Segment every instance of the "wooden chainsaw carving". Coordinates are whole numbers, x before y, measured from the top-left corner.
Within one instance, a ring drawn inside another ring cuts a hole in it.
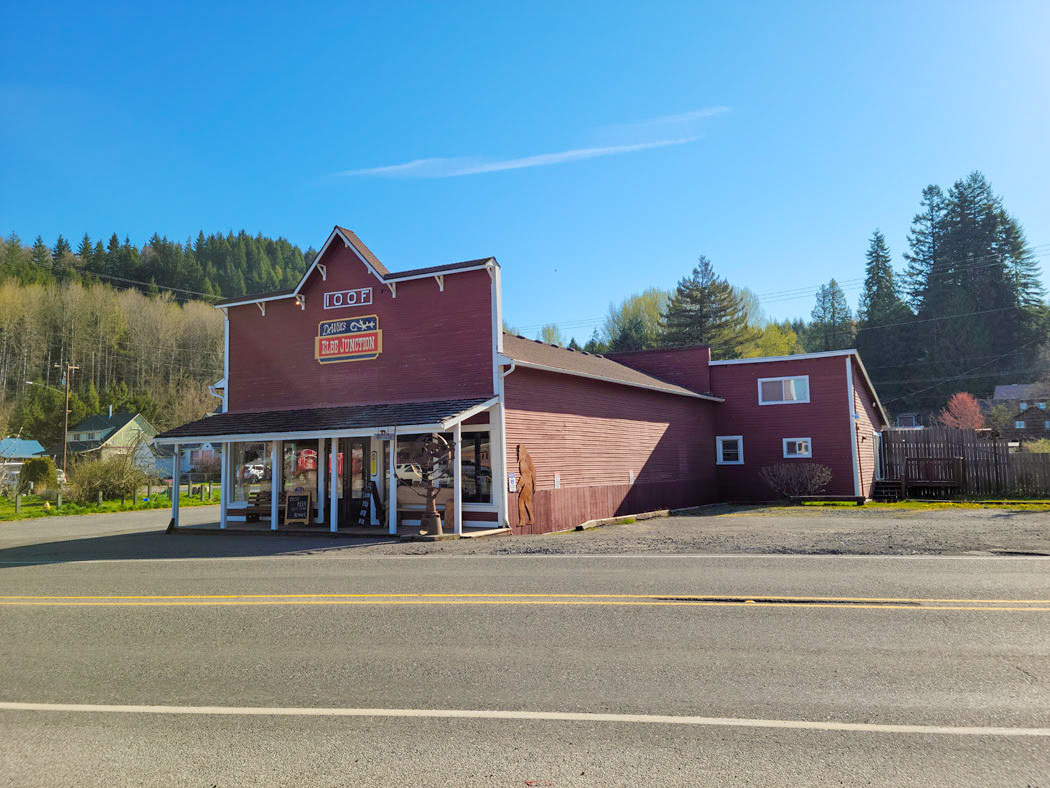
[[[532,460],[525,446],[519,444],[517,449],[519,466],[518,509],[519,516],[518,525],[534,525],[533,498],[536,486],[535,475],[535,468]]]

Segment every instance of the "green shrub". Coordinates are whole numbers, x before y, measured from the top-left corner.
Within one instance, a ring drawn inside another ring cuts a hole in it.
[[[1028,453],[1050,453],[1050,438],[1045,438],[1023,443],[1021,446],[1021,451]]]
[[[20,471],[18,485],[18,492],[25,495],[31,488],[36,492],[40,492],[48,488],[54,489],[58,487],[56,469],[52,460],[46,456],[41,458],[33,458],[26,460]]]
[[[146,475],[135,465],[134,458],[130,456],[116,456],[105,459],[83,460],[74,465],[69,476],[70,499],[80,503],[91,503],[96,501],[101,491],[103,499],[112,499],[124,496],[134,497],[139,487],[146,483]]]

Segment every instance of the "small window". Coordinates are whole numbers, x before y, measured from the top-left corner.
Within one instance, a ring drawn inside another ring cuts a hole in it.
[[[1045,410],[1046,408],[1046,401],[1042,401],[1037,403],[1037,407],[1040,409]]]
[[[1026,410],[1028,407],[1028,403],[1024,401],[1021,401],[1019,405],[1020,410]]]
[[[717,464],[724,465],[732,465],[743,464],[744,460],[743,455],[742,436],[716,436],[716,442]]]
[[[812,447],[811,438],[785,438],[783,441],[783,456],[786,458],[808,458],[812,457]]]
[[[1024,429],[1025,427],[1025,421],[1021,420],[1017,420],[1016,422],[1015,420],[1015,428],[1018,429]]]
[[[903,414],[897,416],[897,423],[899,427],[913,427],[917,426],[917,418],[915,414]]]
[[[782,378],[759,378],[758,383],[759,405],[805,403],[809,402],[809,376],[797,376]]]
[[[1044,423],[1044,429],[1046,430],[1050,430],[1050,420],[1045,420]]]

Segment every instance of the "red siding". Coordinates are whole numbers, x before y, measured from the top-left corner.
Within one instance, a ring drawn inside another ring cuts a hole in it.
[[[711,378],[710,367],[711,353],[708,345],[683,348],[647,350],[631,352],[606,354],[607,357],[629,367],[652,375],[660,379],[683,386],[697,392],[708,394],[711,390]]]
[[[715,403],[553,373],[519,368],[505,379],[508,471],[518,473],[517,446],[526,446],[536,467],[535,528],[518,528],[517,495],[509,495],[509,520],[516,531],[543,532],[571,527],[587,520],[715,501],[712,418]],[[560,473],[561,489],[554,489],[554,472]]]
[[[761,467],[781,463],[817,462],[832,469],[832,479],[825,493],[839,495],[854,495],[850,433],[852,421],[846,374],[848,356],[836,356],[773,362],[717,365],[711,367],[712,393],[727,400],[717,407],[715,435],[743,435],[744,465],[717,465],[719,499],[728,501],[771,500],[777,497],[760,479],[758,472]],[[810,403],[758,405],[758,378],[809,375]],[[812,438],[813,460],[783,458],[783,438]]]
[[[873,492],[875,472],[875,441],[872,434],[882,429],[882,421],[874,402],[874,395],[868,387],[858,365],[854,361],[853,369],[855,409],[858,415],[856,426],[859,470],[862,494],[870,498]]]
[[[229,308],[230,330],[229,411],[250,411],[386,402],[416,401],[493,396],[492,368],[491,279],[485,270],[445,275],[443,293],[433,277],[396,283],[397,297],[348,249],[336,239],[325,254],[327,282],[315,271],[303,291],[307,297],[305,310],[300,310],[291,299],[267,302],[265,317],[255,304]],[[315,359],[315,340],[321,320],[377,314],[382,335],[382,354],[375,360],[322,364]],[[323,309],[324,292],[372,287],[373,305],[352,308]]]

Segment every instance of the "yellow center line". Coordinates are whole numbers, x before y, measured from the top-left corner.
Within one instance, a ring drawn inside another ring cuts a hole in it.
[[[92,607],[127,606],[148,607],[324,605],[328,606],[429,605],[463,606],[470,605],[599,606],[638,607],[713,607],[784,608],[788,607],[908,610],[1023,612],[1050,612],[1050,607],[989,606],[985,605],[907,604],[847,602],[826,602],[718,601],[661,600],[567,599],[425,599],[421,598],[381,599],[183,599],[162,600],[115,600],[89,599],[77,601],[40,600],[0,601],[0,606],[57,607]]]
[[[314,593],[292,594],[197,594],[175,595],[0,595],[0,605],[5,601],[39,600],[44,601],[88,600],[296,600],[323,599],[444,599],[448,598],[483,599],[571,599],[684,601],[689,602],[767,600],[779,600],[803,602],[837,602],[922,603],[1040,605],[1050,605],[1050,599],[993,599],[882,597],[816,596],[753,594],[742,593],[734,594],[621,594],[480,592],[435,593],[431,592],[403,593]]]

